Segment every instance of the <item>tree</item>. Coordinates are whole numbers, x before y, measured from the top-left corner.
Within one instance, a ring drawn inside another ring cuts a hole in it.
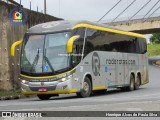
[[[160,44],[160,33],[156,33],[152,34],[152,36],[150,38],[150,42],[155,43],[156,43]]]

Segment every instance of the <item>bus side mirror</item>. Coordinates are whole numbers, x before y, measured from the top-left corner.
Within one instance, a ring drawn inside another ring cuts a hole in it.
[[[67,45],[67,53],[72,53],[73,51],[73,47],[74,41],[80,37],[79,35],[74,35],[76,36],[73,36],[68,40]]]
[[[13,56],[14,58],[15,54],[15,47],[22,43],[22,40],[20,40],[18,41],[13,43],[11,47],[11,56]]]

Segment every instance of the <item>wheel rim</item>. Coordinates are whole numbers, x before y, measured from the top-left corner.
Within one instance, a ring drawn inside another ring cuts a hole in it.
[[[87,92],[88,94],[89,88],[89,84],[86,82],[84,82],[84,88],[83,88],[86,94]]]

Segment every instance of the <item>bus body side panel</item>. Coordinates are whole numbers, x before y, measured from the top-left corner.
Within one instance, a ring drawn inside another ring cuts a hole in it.
[[[128,75],[132,74],[130,73],[134,74],[135,79],[136,81],[136,74],[138,70],[139,72],[140,66],[139,55],[138,54],[128,53],[127,58],[128,56],[128,65],[127,63],[128,67],[128,71],[129,71]],[[130,78],[129,76],[128,79],[128,80],[130,80]],[[130,81],[129,82],[130,85]]]
[[[116,85],[120,86],[118,87],[124,86],[125,82],[125,70],[126,64],[122,64],[122,61],[126,59],[124,58],[126,58],[124,53],[117,53],[117,57],[119,57],[117,59],[118,61],[116,65],[117,70],[116,75],[117,78]]]
[[[130,75],[128,75],[132,72],[129,71],[129,65],[128,64],[124,64],[120,63],[124,66],[124,85],[127,86],[128,86],[130,82],[129,79]],[[128,60],[128,54],[127,53],[123,53],[124,59],[124,60]]]
[[[133,73],[136,80],[137,73],[142,71],[143,74],[143,69],[142,65],[144,62],[145,61],[141,61],[140,62],[139,57],[141,55],[128,53],[110,52],[95,51],[93,52],[92,52],[85,57],[79,65],[79,79],[83,84],[84,77],[88,74],[90,74],[92,77],[93,90],[95,89],[93,88],[105,86],[106,88],[115,87],[124,87],[129,85],[130,83],[130,74]],[[100,65],[100,67],[98,68],[98,62]],[[97,56],[98,55],[96,58],[95,54],[95,52]],[[97,74],[98,69],[99,69],[99,72]],[[83,86],[82,84],[81,87]]]
[[[84,78],[86,74],[86,73],[90,73],[92,77],[93,91],[95,87],[96,88],[104,88],[116,87],[118,85],[123,85],[123,87],[125,83],[124,76],[124,71],[123,72],[121,79],[121,81],[120,81],[116,78],[120,77],[118,75],[118,63],[117,65],[118,61],[119,63],[117,55],[118,53],[114,52],[99,51],[95,51],[93,52],[92,52],[85,57],[80,64],[81,68],[82,68],[80,74],[79,72],[79,76],[83,77]],[[119,67],[119,72],[122,71],[122,68],[124,69],[124,65],[122,65],[122,67]],[[120,61],[123,62],[123,59]],[[120,54],[123,55],[120,53],[118,54]],[[128,82],[127,83],[128,85]]]
[[[105,60],[103,59],[101,59],[101,55],[97,52],[92,52],[90,53],[86,56],[85,57],[81,62],[79,65],[80,65],[81,70],[79,74],[79,78],[81,78],[81,81],[83,85],[83,82],[86,75],[91,75],[92,79],[92,89],[95,90],[105,89],[107,88],[106,83],[106,76],[104,71],[105,71],[104,67],[105,63]],[[96,54],[93,53],[98,53],[95,55],[99,55],[97,56],[93,56]],[[84,85],[80,86],[82,87]]]
[[[117,53],[115,52],[99,51],[96,53],[98,53],[100,60],[100,68],[101,66],[100,72],[100,76],[103,81],[105,81],[102,83],[106,83],[106,87],[108,88],[113,87],[115,87],[117,78],[116,76],[117,70],[118,70],[116,66],[117,66],[116,62],[114,61],[117,60]]]

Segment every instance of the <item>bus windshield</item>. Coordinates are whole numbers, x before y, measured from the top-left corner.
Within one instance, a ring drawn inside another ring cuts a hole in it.
[[[66,50],[66,46],[67,42],[71,35],[70,32],[60,32],[62,33],[58,33],[43,35],[34,35],[26,36],[24,41],[22,49],[21,64],[21,71],[27,73],[32,74],[49,73],[53,73],[53,74],[58,71],[62,71],[68,68],[69,68],[70,58],[67,54]]]

